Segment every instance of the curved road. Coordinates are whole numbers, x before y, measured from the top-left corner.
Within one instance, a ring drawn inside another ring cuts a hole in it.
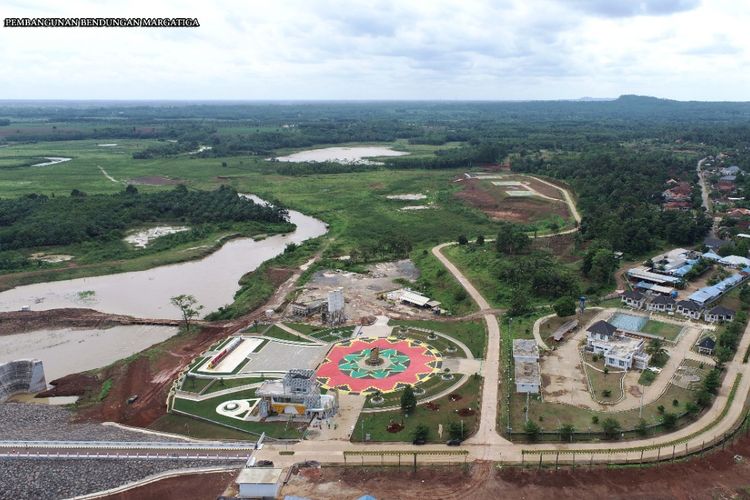
[[[524,461],[524,453],[545,452],[554,457],[556,452],[567,453],[563,458],[577,455],[593,462],[664,458],[668,454],[699,450],[733,429],[744,415],[744,404],[750,391],[750,365],[742,362],[743,355],[750,346],[750,325],[746,328],[735,356],[726,366],[726,376],[712,407],[693,423],[670,434],[634,441],[567,444],[559,443],[529,445],[515,444],[501,437],[496,430],[500,357],[500,327],[492,309],[487,301],[457,267],[442,254],[441,249],[456,243],[445,243],[432,248],[433,254],[451,273],[478,305],[487,325],[488,345],[483,369],[484,379],[480,424],[478,432],[464,444],[470,459],[516,462]],[[329,463],[342,463],[346,461],[345,452],[369,451],[404,452],[420,451],[429,453],[419,457],[422,462],[444,462],[451,459],[430,451],[447,451],[445,445],[430,445],[415,447],[406,443],[375,444],[365,445],[337,440],[323,441],[302,441],[296,444],[266,444],[262,450],[255,450],[253,444],[244,444],[213,442],[167,443],[63,442],[0,442],[0,457],[27,453],[31,456],[69,458],[73,457],[98,456],[132,458],[136,456],[155,459],[199,457],[210,460],[245,459],[252,454],[259,459],[270,459],[278,466],[287,466],[308,459]],[[730,402],[731,388],[739,380],[734,400]],[[294,450],[294,455],[278,453],[286,450]],[[538,460],[538,454],[527,460]],[[652,447],[643,451],[637,447]],[[379,463],[382,457],[374,457]],[[573,202],[567,194],[566,199]]]

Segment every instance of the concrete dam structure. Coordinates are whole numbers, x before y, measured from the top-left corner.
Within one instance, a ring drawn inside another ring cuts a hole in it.
[[[13,395],[21,393],[36,393],[46,390],[47,386],[42,361],[37,359],[23,359],[4,363],[0,363],[0,403],[4,402]]]

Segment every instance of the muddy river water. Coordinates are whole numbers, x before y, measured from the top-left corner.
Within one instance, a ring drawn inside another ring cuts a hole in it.
[[[139,352],[176,334],[178,329],[174,327],[136,325],[132,326],[117,326],[106,329],[75,329],[67,328],[52,330],[39,330],[30,332],[0,336],[0,362],[30,358],[42,360],[47,382],[67,375],[105,366],[113,362]]]
[[[290,221],[297,226],[294,232],[283,235],[277,235],[258,241],[248,238],[232,240],[210,255],[200,260],[159,267],[143,271],[123,273],[22,286],[0,293],[0,311],[17,311],[27,306],[32,310],[43,310],[70,307],[86,307],[109,313],[123,314],[146,318],[180,318],[180,311],[170,304],[170,298],[182,294],[192,294],[204,307],[202,315],[232,302],[234,294],[239,288],[238,281],[242,275],[256,269],[264,262],[282,253],[288,244],[300,242],[323,235],[328,230],[322,221],[295,211],[289,210]]]

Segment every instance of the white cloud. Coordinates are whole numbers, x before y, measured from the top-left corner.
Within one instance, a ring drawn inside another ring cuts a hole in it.
[[[620,2],[605,0],[396,1],[332,0],[220,1],[110,2],[51,1],[6,2],[2,14],[7,17],[42,16],[139,16],[198,17],[200,29],[0,29],[0,98],[191,99],[499,99],[568,98],[638,93],[686,99],[750,100],[746,28],[750,10],[734,1],[652,0]]]

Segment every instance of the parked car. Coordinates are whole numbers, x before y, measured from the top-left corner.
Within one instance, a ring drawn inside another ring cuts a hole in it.
[[[446,442],[446,444],[449,446],[459,446],[462,444],[462,440],[458,439],[451,439]]]
[[[131,395],[127,400],[127,404],[132,404],[138,400],[139,396],[138,394],[134,394],[136,395]]]
[[[421,438],[419,439],[417,439],[413,440],[412,444],[415,445],[422,445],[426,444],[426,440]]]
[[[268,460],[260,460],[255,463],[255,467],[273,467],[274,465],[274,463],[272,461]]]

